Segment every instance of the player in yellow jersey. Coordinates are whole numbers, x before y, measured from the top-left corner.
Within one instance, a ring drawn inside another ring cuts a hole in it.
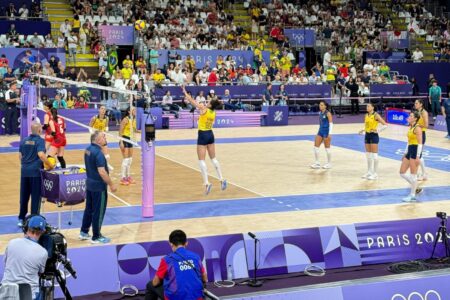
[[[91,119],[89,126],[93,129],[91,133],[96,130],[102,132],[108,132],[109,130],[109,119],[107,115],[106,114],[106,107],[104,106],[100,106],[98,115],[93,116]],[[107,144],[102,147],[102,151],[105,156],[105,157],[109,162],[110,156],[108,153],[108,149]],[[113,170],[114,168],[109,164],[108,163],[109,170]]]
[[[424,104],[422,99],[417,99],[414,104],[414,108],[420,113],[420,118],[418,124],[422,129],[422,143],[423,147],[424,147],[426,140],[426,131],[428,128],[429,121],[428,117],[428,113],[424,108]],[[425,161],[421,154],[420,161],[420,166],[421,172],[417,172],[421,174],[418,175],[418,181],[423,181],[427,180],[428,177],[425,168]]]
[[[130,170],[132,162],[133,148],[133,144],[129,142],[121,140],[119,144],[122,153],[123,159],[121,169],[121,177],[120,184],[125,185],[134,184],[135,182],[130,175]],[[126,112],[126,114],[122,120],[120,125],[119,134],[122,138],[129,140],[134,140],[134,133],[137,132],[136,123],[136,110],[133,106],[133,108],[129,108]]]
[[[368,170],[366,174],[361,177],[369,180],[374,180],[378,178],[377,172],[378,166],[378,153],[379,133],[387,128],[387,125],[383,118],[376,112],[372,103],[367,103],[367,113],[365,117],[365,128],[358,133],[362,134],[365,133],[365,146],[367,162],[367,166]],[[378,126],[380,122],[382,125]]]
[[[194,100],[191,95],[187,93],[184,87],[182,87],[186,99],[201,112],[198,122],[198,129],[197,152],[201,172],[205,189],[205,196],[211,192],[212,185],[208,180],[207,166],[205,160],[207,152],[215,168],[221,184],[221,189],[224,190],[227,188],[227,181],[223,178],[220,165],[215,155],[215,140],[213,132],[213,127],[216,115],[216,110],[222,107],[221,101],[214,99],[206,103],[200,103]]]
[[[403,199],[404,202],[411,202],[416,201],[417,176],[417,172],[419,165],[420,156],[422,151],[422,129],[418,123],[420,119],[420,113],[416,111],[413,113],[411,113],[408,119],[409,127],[407,135],[408,141],[407,147],[405,150],[405,154],[402,159],[402,163],[400,169],[400,176],[406,180],[411,186],[411,192],[409,196]],[[411,174],[405,174],[409,168]]]

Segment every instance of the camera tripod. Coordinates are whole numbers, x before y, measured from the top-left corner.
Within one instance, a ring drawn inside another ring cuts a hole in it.
[[[54,298],[55,282],[55,278],[59,285],[64,295],[66,300],[72,300],[70,293],[66,285],[66,279],[62,276],[60,271],[54,266],[51,271],[47,271],[41,275],[40,280],[40,289],[42,297],[40,298],[43,300],[53,300]],[[50,286],[46,286],[44,283],[47,282],[51,282]]]
[[[438,242],[440,237],[442,238],[442,241],[444,245],[445,251],[445,257],[450,257],[450,249],[448,241],[447,230],[447,219],[441,217],[441,223],[435,238],[434,244],[432,252],[430,259],[433,259],[436,248]]]

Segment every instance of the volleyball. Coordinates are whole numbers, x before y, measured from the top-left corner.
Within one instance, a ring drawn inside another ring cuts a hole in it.
[[[56,165],[56,159],[53,157],[48,157],[47,159],[50,164],[44,163],[44,168],[45,170],[49,170],[53,169]]]
[[[146,25],[145,21],[141,20],[137,20],[135,23],[135,29],[139,31],[143,30],[144,28],[145,30]]]

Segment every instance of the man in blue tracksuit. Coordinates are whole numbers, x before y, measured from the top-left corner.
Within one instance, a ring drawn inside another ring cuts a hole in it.
[[[197,254],[186,249],[187,243],[187,238],[185,233],[180,230],[174,230],[169,237],[169,242],[174,252],[162,258],[155,276],[147,285],[147,291],[145,300],[156,300],[160,298],[166,300],[199,300],[204,299],[203,294],[203,284],[207,282],[207,278],[205,269],[202,264],[201,259]]]
[[[106,145],[106,136],[104,132],[95,131],[91,136],[91,144],[85,151],[84,157],[86,169],[86,174],[87,178],[86,183],[86,204],[79,238],[82,240],[86,240],[91,239],[91,243],[109,243],[110,239],[101,235],[101,228],[107,204],[107,186],[109,185],[112,192],[116,192],[116,188],[109,176],[108,167],[105,156],[102,151],[102,147]],[[89,230],[92,225],[93,236],[89,236]]]
[[[19,151],[19,155],[21,162],[20,200],[20,208],[18,226],[23,227],[23,222],[28,212],[28,204],[31,195],[31,214],[36,215],[40,213],[41,195],[41,176],[40,172],[43,162],[48,165],[51,165],[47,159],[45,152],[45,141],[40,136],[42,129],[41,125],[37,123],[33,123],[31,127],[32,134],[24,139],[20,144]]]

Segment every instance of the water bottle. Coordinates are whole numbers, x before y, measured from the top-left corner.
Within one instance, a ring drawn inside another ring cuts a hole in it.
[[[232,281],[233,279],[233,270],[231,265],[228,265],[227,270],[227,281]]]

